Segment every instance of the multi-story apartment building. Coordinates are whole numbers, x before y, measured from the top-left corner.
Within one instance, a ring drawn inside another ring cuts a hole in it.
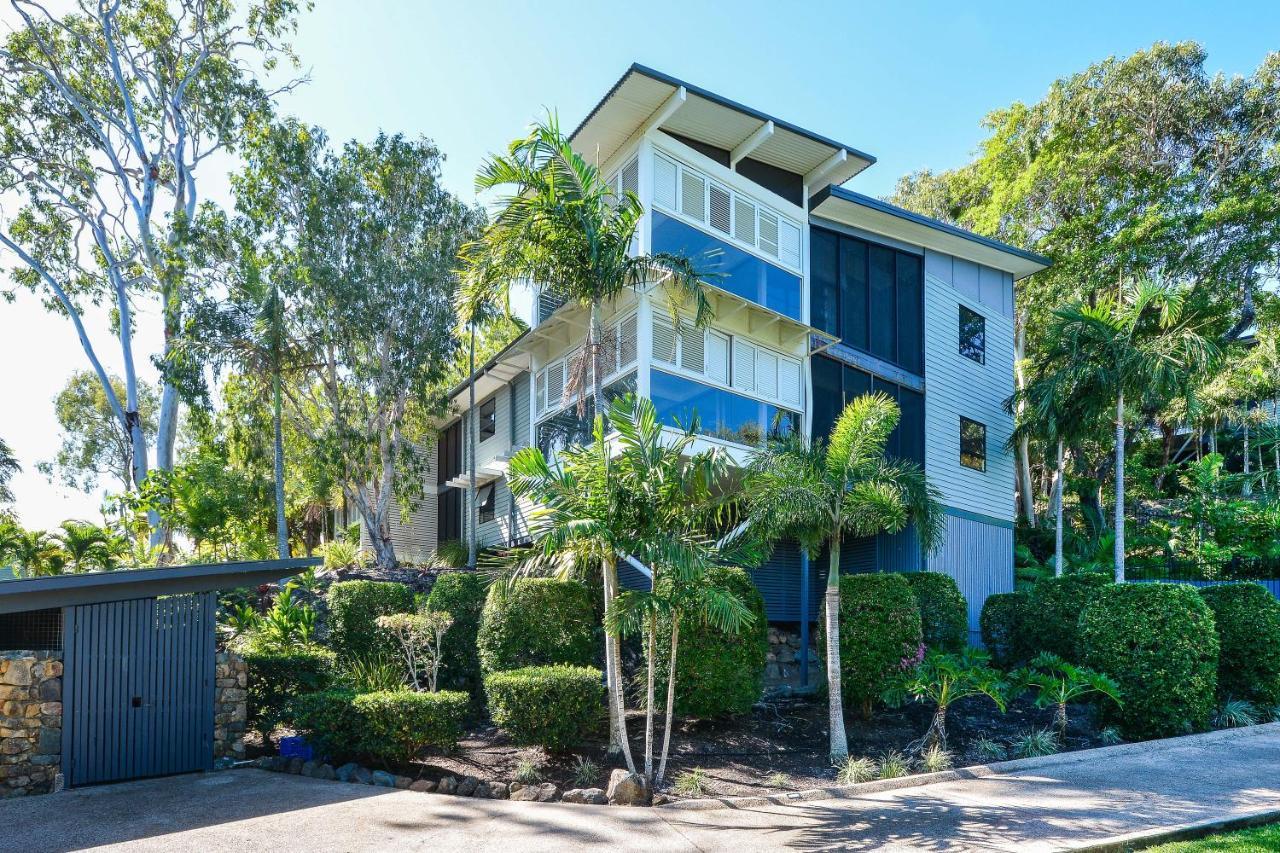
[[[923,554],[913,531],[858,540],[842,552],[845,571],[934,570],[955,576],[970,602],[972,631],[985,596],[1013,588],[1014,459],[1006,447],[1013,425],[1002,404],[1013,390],[1015,282],[1048,266],[1049,260],[846,189],[841,185],[875,162],[871,155],[637,64],[629,69],[573,133],[572,142],[624,191],[636,192],[646,211],[636,250],[683,252],[713,271],[714,320],[706,330],[673,323],[661,292],[628,293],[606,308],[606,325],[617,333],[613,357],[603,381],[609,394],[634,391],[652,400],[662,418],[688,424],[696,412],[704,442],[721,446],[738,460],[770,434],[799,430],[825,436],[844,402],[870,390],[884,391],[897,401],[903,413],[889,452],[919,462],[943,496],[947,517],[945,541],[936,552]],[[517,449],[534,444],[546,450],[587,437],[589,421],[564,394],[566,371],[585,338],[586,312],[529,289],[514,300],[530,329],[480,370],[476,378],[478,539],[485,546],[508,544],[527,539],[526,509],[513,500],[505,480],[507,462]],[[456,419],[440,436],[436,476],[439,493],[406,528],[402,552],[466,535],[466,387],[455,391]],[[784,545],[754,575],[773,621],[799,621],[815,612],[827,560],[816,554],[804,573],[797,548]]]

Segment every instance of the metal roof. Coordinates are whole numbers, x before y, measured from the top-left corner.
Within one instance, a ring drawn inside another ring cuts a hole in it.
[[[293,558],[264,561],[193,565],[68,575],[0,581],[0,613],[13,613],[59,607],[253,586],[273,581],[323,563],[319,558]]]
[[[600,162],[607,161],[675,95],[683,89],[686,100],[659,124],[662,129],[731,151],[745,144],[751,158],[802,176],[813,176],[812,186],[830,183],[840,184],[874,163],[874,156],[640,64],[633,64],[571,134],[570,140],[584,156],[594,155],[598,149]]]

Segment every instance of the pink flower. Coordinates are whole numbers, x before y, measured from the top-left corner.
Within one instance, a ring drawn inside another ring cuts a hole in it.
[[[920,664],[923,660],[926,652],[926,648],[924,644],[920,643],[913,653],[911,652],[910,647],[906,646],[904,650],[906,654],[899,663],[902,670],[909,670]]]

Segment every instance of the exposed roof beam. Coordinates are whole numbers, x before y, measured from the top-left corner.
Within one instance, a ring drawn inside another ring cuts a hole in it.
[[[682,84],[655,112],[645,124],[644,132],[659,127],[673,116],[685,103],[687,99],[687,90]]]
[[[730,168],[736,168],[738,162],[746,157],[773,135],[775,127],[774,120],[768,120],[749,136],[735,147],[730,154]]]
[[[844,149],[840,149],[831,155],[828,159],[805,175],[803,179],[803,184],[810,188],[814,187],[837,167],[845,162],[848,155]]]

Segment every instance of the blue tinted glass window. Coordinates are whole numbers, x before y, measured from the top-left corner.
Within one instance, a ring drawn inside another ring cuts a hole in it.
[[[651,376],[651,397],[660,420],[667,424],[688,427],[696,425],[696,431],[701,434],[749,446],[758,446],[766,437],[777,437],[799,429],[799,414],[730,392],[654,369]]]
[[[715,286],[797,320],[801,318],[801,278],[715,237],[670,216],[653,210],[652,235],[653,251],[685,255],[692,260],[696,268],[709,274],[708,281]]]

